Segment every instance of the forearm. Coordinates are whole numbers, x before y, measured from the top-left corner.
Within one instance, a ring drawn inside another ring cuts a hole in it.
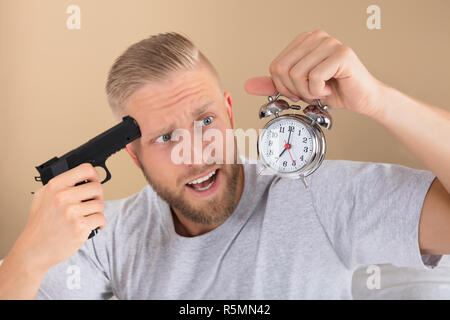
[[[377,107],[380,113],[370,116],[390,130],[396,138],[406,146],[416,157],[422,161],[429,170],[433,172],[450,195],[450,112],[438,107],[433,106],[419,101],[408,96],[391,87],[385,85],[381,85],[379,98]]]
[[[20,262],[20,258],[12,253],[10,253],[5,259],[0,267],[0,300],[34,299],[35,298],[43,279],[45,275],[45,272],[40,272],[27,267],[25,263]]]

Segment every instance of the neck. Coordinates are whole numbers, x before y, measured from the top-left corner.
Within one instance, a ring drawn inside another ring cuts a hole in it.
[[[215,225],[210,225],[198,223],[192,221],[183,216],[177,209],[171,207],[171,211],[175,229],[176,233],[182,236],[189,237],[193,237],[201,235],[213,230],[221,225],[224,221]],[[241,164],[240,166],[236,197],[235,208],[239,202],[241,198],[244,186],[244,178],[245,180],[243,165]]]

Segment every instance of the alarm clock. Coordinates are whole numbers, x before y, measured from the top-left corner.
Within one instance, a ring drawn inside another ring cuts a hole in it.
[[[301,179],[307,189],[308,184],[305,178],[310,175],[319,168],[324,158],[326,151],[326,140],[321,127],[331,130],[332,124],[332,118],[328,111],[328,107],[322,105],[319,99],[316,99],[316,105],[309,105],[303,109],[304,115],[292,113],[279,114],[290,109],[295,110],[301,110],[301,107],[297,105],[291,105],[284,100],[280,99],[280,92],[275,97],[269,96],[268,102],[261,106],[259,113],[259,119],[273,117],[264,127],[259,133],[257,145],[258,157],[258,161],[262,168],[259,172],[260,175],[274,174],[283,177],[294,179]]]

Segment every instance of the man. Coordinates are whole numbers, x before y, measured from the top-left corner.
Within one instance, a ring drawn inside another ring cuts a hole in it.
[[[36,192],[31,205],[29,222],[9,253],[0,269],[0,298],[101,299],[114,295],[120,299],[252,299],[351,298],[350,288],[353,271],[359,265],[390,263],[399,266],[431,268],[437,265],[442,254],[450,253],[450,140],[450,112],[415,100],[378,81],[366,70],[353,51],[323,31],[300,33],[270,64],[271,77],[252,78],[245,83],[246,90],[251,94],[274,95],[277,91],[295,101],[300,99],[310,103],[319,98],[331,108],[346,108],[375,119],[384,125],[431,170],[417,170],[398,165],[337,160],[325,160],[320,168],[309,177],[310,189],[305,189],[301,181],[269,176],[258,176],[256,166],[248,163],[221,164],[202,157],[204,149],[192,142],[191,156],[200,155],[201,163],[175,164],[170,157],[177,143],[171,135],[177,128],[189,131],[215,129],[222,132],[235,127],[230,93],[222,91],[220,80],[213,66],[189,40],[176,33],[156,35],[133,45],[116,60],[110,72],[106,89],[110,105],[117,120],[128,114],[137,120],[143,135],[125,148],[150,183],[142,191],[125,199],[103,202],[103,193],[97,174],[90,165],[82,165],[56,177]],[[224,145],[222,157],[237,149],[229,143]],[[92,240],[84,241],[96,226],[102,229]],[[93,182],[74,187],[75,183],[86,179]]]

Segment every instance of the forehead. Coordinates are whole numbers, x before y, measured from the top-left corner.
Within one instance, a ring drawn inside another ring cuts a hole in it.
[[[210,102],[215,101],[221,98],[221,92],[213,76],[208,71],[203,68],[198,68],[194,70],[178,71],[173,73],[165,79],[157,82],[150,82],[144,85],[134,92],[128,100],[127,107],[128,112],[132,117],[136,119],[141,126],[149,126],[154,127],[173,122],[178,119],[180,120],[192,115],[193,111]],[[212,104],[211,107],[217,106],[217,104]]]

